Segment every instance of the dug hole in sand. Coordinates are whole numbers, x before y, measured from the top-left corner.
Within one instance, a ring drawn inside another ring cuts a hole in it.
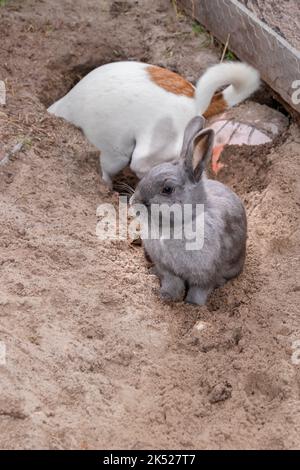
[[[227,146],[220,157],[223,165],[216,177],[235,189],[244,202],[248,213],[249,233],[246,267],[242,275],[213,293],[206,307],[177,304],[166,305],[158,299],[158,279],[150,275],[141,247],[129,245],[125,240],[102,244],[95,235],[97,205],[118,200],[102,184],[99,176],[98,155],[78,130],[61,120],[47,114],[46,107],[69,90],[80,77],[96,66],[113,60],[134,59],[168,67],[195,82],[206,67],[220,60],[221,50],[189,19],[176,13],[166,0],[129,2],[58,0],[47,2],[13,0],[0,9],[0,79],[5,81],[7,94],[6,105],[0,107],[0,152],[2,157],[10,155],[9,161],[0,166],[1,215],[0,252],[1,285],[0,296],[0,340],[6,355],[0,366],[0,448],[100,449],[161,449],[256,448],[281,449],[300,448],[300,366],[295,346],[300,337],[299,292],[299,225],[300,133],[298,123],[287,117],[285,126],[272,142],[256,146]],[[266,91],[257,98],[261,104],[275,104]],[[9,153],[21,141],[22,147],[14,154]],[[205,327],[195,332],[200,321]]]

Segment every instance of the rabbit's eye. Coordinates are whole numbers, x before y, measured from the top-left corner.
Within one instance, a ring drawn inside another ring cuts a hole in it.
[[[166,194],[167,195],[171,194],[174,190],[174,187],[167,185],[165,185],[162,190],[162,194]]]

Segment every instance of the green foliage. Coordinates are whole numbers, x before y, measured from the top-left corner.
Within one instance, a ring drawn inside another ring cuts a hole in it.
[[[0,0],[0,7],[5,5],[7,2],[7,0]]]
[[[237,58],[233,52],[229,50],[228,50],[225,55],[225,59],[229,61],[233,61],[237,60]]]
[[[205,33],[206,31],[204,27],[197,22],[194,22],[192,25],[192,30],[195,35],[199,35]]]

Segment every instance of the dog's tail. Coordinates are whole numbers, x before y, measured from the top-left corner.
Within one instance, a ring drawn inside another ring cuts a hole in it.
[[[196,100],[196,112],[206,117],[210,117],[236,105],[248,98],[254,92],[259,88],[260,83],[260,79],[258,71],[248,64],[237,62],[228,62],[215,65],[211,67],[202,75],[197,83],[195,96]],[[218,89],[228,85],[223,91],[216,93]]]

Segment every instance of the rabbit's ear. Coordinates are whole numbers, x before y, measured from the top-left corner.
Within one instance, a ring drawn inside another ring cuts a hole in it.
[[[190,180],[196,183],[199,181],[208,161],[212,154],[214,139],[214,131],[210,129],[206,129],[199,132],[190,143],[185,157],[185,169]]]
[[[181,158],[185,160],[191,143],[199,132],[202,130],[205,124],[205,119],[201,116],[196,116],[190,121],[186,127],[184,134],[183,141],[183,143],[181,151]]]

